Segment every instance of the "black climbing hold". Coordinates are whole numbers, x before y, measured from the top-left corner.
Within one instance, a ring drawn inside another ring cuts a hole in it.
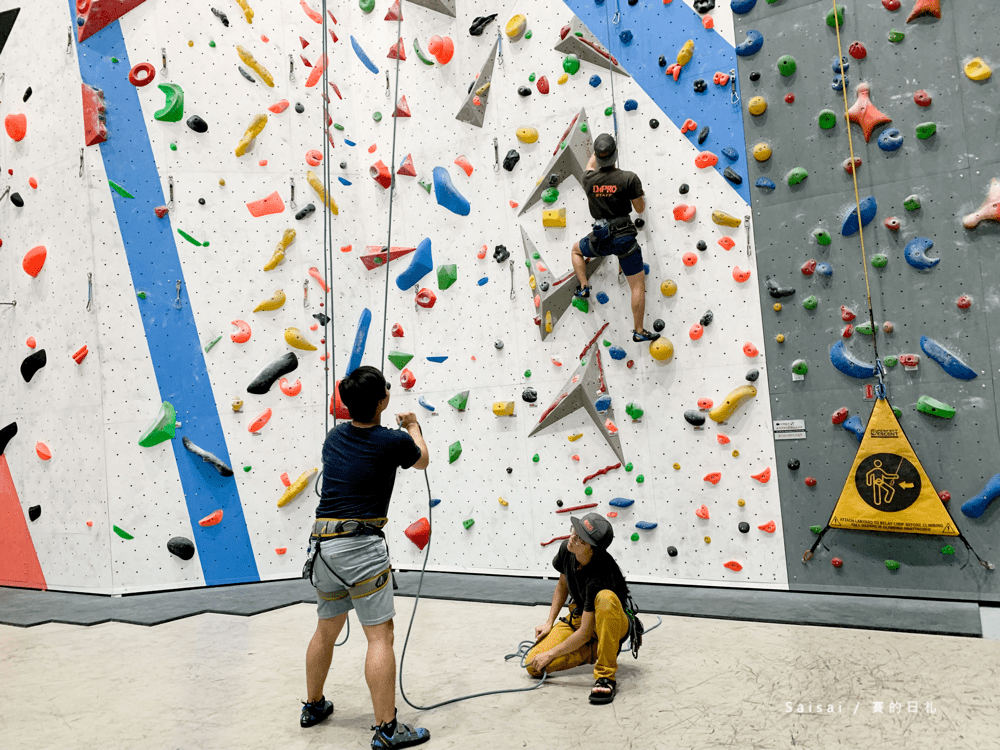
[[[204,198],[199,198],[197,202],[201,205],[206,205],[206,202]]]
[[[745,378],[748,382],[754,382],[758,379],[759,375],[759,370],[756,368],[752,368],[746,373]]]
[[[641,218],[637,218],[634,222],[634,224],[638,230],[645,226],[645,220]]]
[[[540,289],[543,293],[544,292],[548,291],[550,287],[549,282],[545,281],[540,283]]]
[[[506,471],[508,474],[512,474],[513,470],[513,468],[512,467],[508,467],[507,466]]]
[[[661,55],[659,58],[658,63],[660,67],[666,67],[667,65],[667,61],[665,56]]]
[[[298,113],[303,113],[305,109],[304,105],[300,102],[295,104],[295,111]]]
[[[665,322],[661,319],[656,319],[653,324],[654,331],[659,332],[663,331],[665,328]]]
[[[556,501],[557,507],[563,507],[563,502],[562,500],[558,500]]]
[[[256,83],[256,81],[242,66],[238,66],[239,71],[244,78],[253,83]]]
[[[749,523],[745,522],[739,522],[738,528],[741,533],[748,533],[750,529]]]
[[[697,143],[702,144],[706,140],[709,134],[710,130],[709,126],[705,126],[698,132]]]
[[[223,12],[213,7],[211,11],[215,16],[219,18],[223,25],[223,26],[228,27],[229,25],[229,21],[227,15]]]
[[[532,403],[536,402],[538,396],[537,391],[533,388],[529,387],[524,389],[522,393],[522,400],[528,403]]]
[[[520,159],[520,155],[518,151],[512,148],[506,155],[503,161],[503,168],[507,171],[512,171]]]
[[[794,295],[796,290],[790,287],[782,287],[772,277],[768,276],[765,280],[765,285],[771,298],[778,299]]]
[[[703,327],[707,327],[712,323],[714,319],[714,315],[713,311],[709,310],[704,313],[701,317],[699,322]]]
[[[186,123],[190,129],[198,133],[204,133],[208,131],[208,125],[199,115],[193,115],[187,119]]]
[[[792,458],[787,463],[789,470],[793,471],[797,471],[800,467],[800,463],[798,459]]]
[[[508,259],[510,254],[504,245],[500,244],[495,246],[495,250],[493,254],[494,259],[499,263],[501,263]]]
[[[688,193],[689,189],[689,187],[686,183],[682,183],[679,188],[679,192],[680,194],[684,194]]]
[[[693,83],[693,88],[696,93],[704,93],[707,89],[707,82],[703,79],[696,79]]]
[[[324,313],[320,312],[313,315],[312,317],[318,321],[321,326],[325,327],[329,322],[332,319]]]
[[[548,176],[547,182],[547,187],[557,187],[560,183],[561,179],[561,175],[557,173],[553,173]]]
[[[20,365],[20,372],[25,382],[30,382],[32,378],[38,370],[45,366],[47,362],[46,353],[44,349],[40,349],[25,358]]]
[[[726,167],[723,174],[725,178],[731,182],[736,185],[740,185],[742,182],[742,177],[730,167]]]
[[[697,13],[704,15],[715,8],[715,0],[695,0],[693,6]]]
[[[221,476],[226,477],[233,476],[233,470],[219,458],[210,452],[203,449],[196,445],[187,436],[183,436],[182,442],[185,448],[190,452],[200,457],[215,468]]]
[[[638,2],[638,0],[628,0],[629,7],[630,6],[635,6]]]
[[[33,92],[32,93],[32,89],[29,85],[25,91],[23,97],[23,102],[27,102],[28,100],[31,96]]]
[[[696,246],[699,251],[703,251],[707,250],[707,243],[703,240],[699,240]]]
[[[671,557],[675,557],[678,553],[677,549],[673,546],[668,546],[667,550],[667,554]]]
[[[342,162],[339,165],[341,169],[347,169],[347,165],[348,166],[346,161]]]
[[[488,16],[480,16],[475,18],[469,30],[470,35],[475,36],[481,36],[486,26],[497,18],[497,14],[493,14]]]
[[[298,220],[301,220],[309,216],[315,212],[316,208],[315,204],[309,203],[295,214],[295,218]]]
[[[504,347],[504,343],[502,340],[498,339],[494,342],[494,347],[498,350],[502,350]]]
[[[39,505],[29,506],[28,513],[30,521],[36,521],[40,517],[41,513],[41,506]]]
[[[293,352],[289,352],[263,368],[247,388],[248,393],[259,395],[265,394],[279,378],[297,369],[298,365],[298,358]]]
[[[13,192],[10,196],[11,203],[17,207],[23,207],[24,203],[23,199],[18,192]]]
[[[694,426],[702,426],[705,422],[705,416],[696,410],[686,410],[683,416],[688,423]]]
[[[517,93],[522,97],[527,97],[531,95],[531,89],[525,86],[520,86]]]
[[[191,560],[195,553],[195,548],[192,541],[184,537],[172,537],[167,544],[167,548],[170,553],[184,560]]]
[[[749,80],[754,82],[760,79],[760,72],[754,71],[749,74]]]
[[[659,125],[659,121],[655,118],[651,118],[649,122],[649,125],[651,129],[657,129]]]
[[[9,442],[17,433],[17,426],[16,422],[13,422],[0,429],[0,455],[3,455]]]

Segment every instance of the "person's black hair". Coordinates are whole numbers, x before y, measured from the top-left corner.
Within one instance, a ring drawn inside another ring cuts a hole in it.
[[[350,413],[353,420],[364,422],[373,421],[378,404],[386,395],[386,381],[382,372],[371,366],[361,366],[356,369],[348,376],[342,379],[339,386],[341,398]]]

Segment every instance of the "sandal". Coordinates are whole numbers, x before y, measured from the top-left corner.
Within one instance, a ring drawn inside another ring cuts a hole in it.
[[[574,296],[578,298],[589,298],[592,287],[588,285],[584,287],[577,286],[575,291]]]
[[[612,703],[617,692],[617,686],[616,681],[611,679],[602,677],[596,680],[589,697],[590,703],[596,705]],[[599,688],[608,690],[608,692],[596,692]]]
[[[645,329],[638,331],[633,330],[632,334],[633,342],[651,342],[655,341],[661,337],[660,333],[651,332]]]

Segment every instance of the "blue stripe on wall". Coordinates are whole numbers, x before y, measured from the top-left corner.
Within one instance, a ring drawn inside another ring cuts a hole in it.
[[[610,27],[610,50],[619,62],[679,129],[688,118],[697,122],[699,129],[708,124],[711,133],[703,145],[697,145],[697,131],[686,134],[698,150],[709,150],[720,157],[716,168],[720,173],[729,165],[744,178],[741,186],[729,186],[749,204],[749,186],[741,103],[732,104],[732,82],[724,88],[711,83],[715,73],[737,70],[735,49],[714,30],[706,30],[699,15],[681,0],[666,4],[656,0],[635,5],[620,4],[621,17],[618,24],[610,23],[619,7],[608,0],[599,5],[593,0],[564,0],[604,46],[608,47]],[[684,68],[677,83],[657,65],[660,54],[666,58],[668,65],[676,61],[677,53],[689,38],[695,42],[694,57]],[[734,164],[720,154],[724,147],[733,147],[741,156]],[[701,94],[695,93],[692,83],[700,78],[708,82],[708,90]],[[632,31],[633,39],[629,45],[622,45],[618,34],[625,29]],[[719,12],[728,12],[728,3],[720,3]],[[619,101],[619,113],[624,111]]]
[[[149,297],[138,302],[161,398],[174,404],[182,428],[172,444],[206,585],[215,585],[260,580],[235,480],[222,478],[215,469],[180,446],[181,434],[231,464],[186,288],[182,283],[181,310],[175,309],[176,281],[184,278],[169,216],[158,220],[153,209],[165,201],[136,88],[127,81],[130,64],[120,24],[115,22],[77,46],[83,82],[104,90],[109,138],[100,147],[107,176],[136,197],[128,200],[110,189],[135,289],[146,291]],[[221,524],[202,528],[197,521],[220,508],[225,512]],[[75,19],[75,0],[70,0],[71,18]],[[158,405],[150,405],[150,421],[155,415]],[[164,528],[164,545],[172,532]],[[152,497],[149,510],[156,511]]]

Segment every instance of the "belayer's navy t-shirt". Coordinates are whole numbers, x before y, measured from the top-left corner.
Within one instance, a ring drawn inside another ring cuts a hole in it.
[[[407,432],[382,426],[358,428],[346,421],[328,432],[323,449],[323,461],[324,469],[321,501],[317,509],[317,518],[364,519],[386,517],[394,483],[397,466],[406,469],[411,467],[420,459],[421,451]]]

